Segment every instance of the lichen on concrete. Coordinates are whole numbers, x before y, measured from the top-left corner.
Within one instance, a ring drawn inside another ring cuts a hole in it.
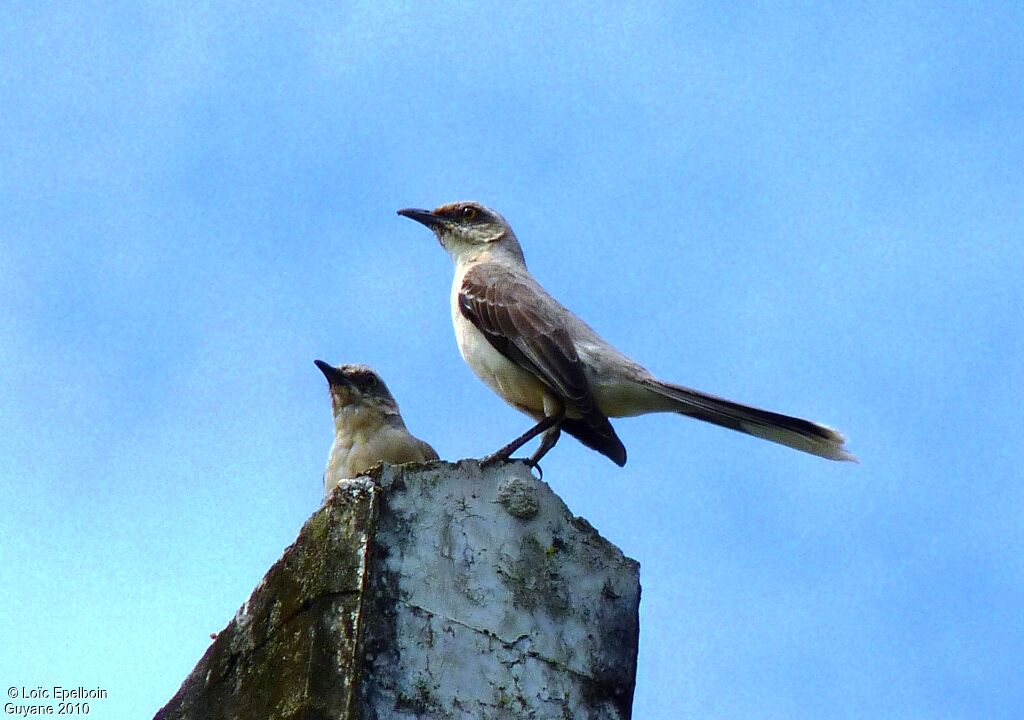
[[[536,487],[530,483],[524,482],[521,478],[513,477],[499,486],[497,500],[513,517],[526,520],[534,518],[539,510],[539,504]]]
[[[363,591],[366,577],[366,553],[376,518],[379,487],[360,479],[331,497],[306,523],[294,544],[288,548],[210,647],[174,698],[156,715],[156,719],[253,720],[260,718],[342,718],[351,706],[358,674],[356,651]]]

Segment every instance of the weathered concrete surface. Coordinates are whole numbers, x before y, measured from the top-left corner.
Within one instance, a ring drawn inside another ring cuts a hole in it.
[[[159,719],[215,719],[306,718],[359,718],[352,713],[358,670],[357,642],[373,526],[377,516],[380,490],[371,480],[361,478],[350,482],[306,522],[294,544],[290,546],[215,640],[174,697],[155,717]]]
[[[522,463],[481,470],[474,460],[455,465],[438,462],[422,466],[384,467],[371,477],[346,482],[306,524],[297,539],[218,638],[157,719],[292,719],[297,720],[414,718],[501,719],[629,719],[636,671],[639,591],[638,565],[601,537],[584,519],[574,517],[547,485],[532,478]]]

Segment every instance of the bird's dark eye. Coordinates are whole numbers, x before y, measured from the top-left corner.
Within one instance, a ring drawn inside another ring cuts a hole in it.
[[[373,375],[369,375],[365,381],[365,385],[369,388],[373,388],[377,386],[378,382],[378,378]]]
[[[471,206],[467,206],[462,209],[461,214],[463,219],[471,221],[476,219],[478,213],[476,209]]]

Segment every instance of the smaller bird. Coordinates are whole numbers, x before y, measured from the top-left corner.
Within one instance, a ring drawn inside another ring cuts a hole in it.
[[[406,427],[397,403],[384,382],[372,368],[359,364],[345,364],[334,367],[319,359],[314,361],[328,381],[335,426],[335,435],[324,476],[324,496],[328,496],[341,480],[356,477],[379,463],[400,464],[410,462],[423,462],[440,459],[437,452],[427,443],[413,436]]]

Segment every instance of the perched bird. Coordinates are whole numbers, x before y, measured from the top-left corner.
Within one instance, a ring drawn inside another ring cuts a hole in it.
[[[369,366],[354,364],[332,366],[321,360],[314,360],[315,364],[325,376],[328,382],[335,425],[335,435],[324,476],[324,490],[325,498],[342,480],[356,477],[375,465],[383,462],[395,464],[436,460],[440,457],[429,444],[413,436],[407,429],[395,400],[382,379]]]
[[[844,448],[842,434],[823,425],[745,405],[657,379],[644,368],[615,349],[541,287],[527,269],[521,247],[510,225],[496,212],[476,202],[457,202],[430,210],[405,208],[397,212],[430,228],[454,262],[455,268],[451,297],[451,314],[460,353],[473,372],[505,401],[538,421],[533,428],[483,460],[487,463],[505,460],[532,438],[544,432],[540,445],[529,461],[534,466],[556,443],[562,429],[621,466],[626,463],[626,451],[608,418],[659,412],[679,413],[834,460],[856,460]]]

